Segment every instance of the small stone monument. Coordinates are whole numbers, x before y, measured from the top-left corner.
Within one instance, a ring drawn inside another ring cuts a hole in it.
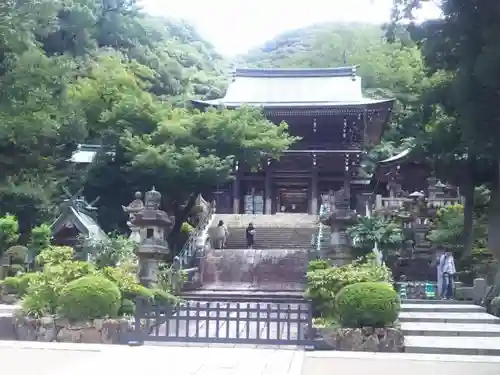
[[[157,282],[157,277],[159,262],[167,258],[170,252],[169,251],[166,237],[169,233],[173,224],[173,220],[164,211],[160,210],[161,196],[153,187],[151,191],[146,192],[144,206],[142,210],[134,212],[133,217],[130,221],[132,226],[137,227],[140,238],[137,253],[139,260],[139,277],[142,284],[148,286]]]

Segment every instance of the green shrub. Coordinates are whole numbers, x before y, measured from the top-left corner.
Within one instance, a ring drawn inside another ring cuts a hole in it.
[[[340,267],[331,267],[324,269],[318,269],[308,272],[307,276],[308,280],[307,295],[312,300],[315,316],[321,316],[330,317],[335,315],[335,296],[341,289],[347,285],[363,282],[392,282],[392,275],[390,270],[384,266],[378,265],[374,259],[370,258],[365,262],[358,261],[354,263]]]
[[[40,254],[36,258],[36,263],[42,266],[56,265],[60,264],[64,262],[71,261],[73,258],[73,250],[71,247],[63,246],[51,246],[51,247],[41,250]]]
[[[25,263],[28,252],[29,251],[27,247],[18,245],[16,245],[9,248],[5,251],[3,256],[10,259],[12,265],[13,264],[22,265]]]
[[[135,315],[136,307],[135,302],[127,299],[123,299],[118,313],[121,316],[133,316]]]
[[[130,273],[128,269],[119,267],[106,267],[99,272],[105,277],[115,283],[118,287],[124,299],[134,300],[138,297],[142,297],[147,299],[152,300],[154,296],[152,291],[138,283],[136,275],[132,273]]]
[[[19,297],[23,297],[27,292],[32,279],[33,279],[34,275],[34,273],[26,273],[18,277],[19,281],[17,293]]]
[[[400,299],[397,293],[390,284],[382,282],[363,282],[345,286],[338,294],[336,298],[336,308],[337,314],[340,324],[344,327],[354,328],[361,327],[382,327],[393,324],[397,319],[400,309]]]
[[[9,277],[5,278],[2,282],[2,292],[8,294],[18,294],[19,290],[19,287],[21,279],[19,276],[15,276],[17,277]]]
[[[160,289],[154,288],[156,289],[150,289],[153,294],[153,299],[156,304],[161,305],[175,305],[180,302],[179,298],[166,291]]]
[[[308,272],[313,272],[318,270],[322,270],[330,268],[330,266],[328,262],[324,260],[313,260],[309,262],[308,267]]]
[[[97,276],[85,276],[71,282],[63,288],[58,299],[58,311],[60,315],[74,321],[85,321],[96,318],[101,318],[109,316],[117,316],[121,305],[121,294],[117,285],[111,281],[103,277]]]

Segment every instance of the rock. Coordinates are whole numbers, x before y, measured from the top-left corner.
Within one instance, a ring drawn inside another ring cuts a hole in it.
[[[52,341],[74,343],[96,343],[117,344],[127,342],[128,335],[133,329],[133,321],[126,319],[98,319],[88,322],[73,322],[71,323],[66,320],[48,316],[38,319],[22,316],[16,317],[8,316],[4,318],[0,316],[0,339],[15,339],[25,341]]]
[[[18,302],[18,298],[17,294],[1,294],[0,297],[0,303],[10,305],[12,305]]]
[[[0,339],[5,340],[17,340],[15,326],[14,324],[13,317],[9,315],[0,315]]]
[[[374,352],[402,352],[404,349],[404,337],[401,331],[395,328],[379,328],[365,327],[363,328],[322,328],[317,330],[317,335],[315,339],[315,348],[319,350],[361,351]]]

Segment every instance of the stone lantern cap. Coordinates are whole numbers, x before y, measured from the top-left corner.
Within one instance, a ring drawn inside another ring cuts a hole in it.
[[[165,228],[169,228],[173,225],[173,221],[166,212],[160,210],[161,198],[162,198],[161,193],[155,190],[154,185],[151,190],[145,193],[145,201],[143,209],[133,215],[132,224],[136,226],[156,226]]]
[[[426,195],[422,192],[420,191],[416,191],[414,192],[410,194],[409,193],[409,197],[414,198],[421,198],[425,196]]]

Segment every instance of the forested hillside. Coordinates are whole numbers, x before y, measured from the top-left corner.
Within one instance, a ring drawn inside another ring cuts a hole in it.
[[[300,67],[320,68],[350,65],[359,65],[358,73],[362,77],[366,95],[374,97],[394,97],[398,100],[390,129],[385,134],[385,139],[395,146],[405,138],[414,136],[419,132],[418,125],[420,121],[420,95],[424,87],[428,84],[420,51],[416,45],[405,35],[396,43],[388,44],[381,26],[361,24],[336,24],[315,25],[307,28],[287,32],[269,41],[262,46],[237,59],[238,64],[251,67],[281,67],[285,68]],[[391,144],[387,143],[386,151],[391,153]]]
[[[241,151],[251,156],[270,150],[270,157],[276,157],[282,147],[287,147],[289,140],[283,129],[274,126],[257,111],[214,111],[200,114],[183,105],[193,98],[219,98],[225,89],[227,72],[226,63],[209,43],[201,38],[193,26],[181,21],[150,16],[140,11],[133,0],[6,0],[0,6],[0,215],[11,213],[18,217],[22,236],[34,225],[52,221],[62,200],[62,187],[67,186],[74,192],[82,186],[88,199],[100,197],[99,206],[100,221],[106,231],[126,228],[126,217],[120,205],[129,203],[135,190],[144,191],[154,185],[163,193],[166,208],[179,217],[175,225],[182,225],[197,193],[228,179],[233,159]],[[102,144],[111,154],[102,152],[91,166],[74,166],[68,160],[79,143]],[[234,138],[235,127],[243,127],[238,139]]]

